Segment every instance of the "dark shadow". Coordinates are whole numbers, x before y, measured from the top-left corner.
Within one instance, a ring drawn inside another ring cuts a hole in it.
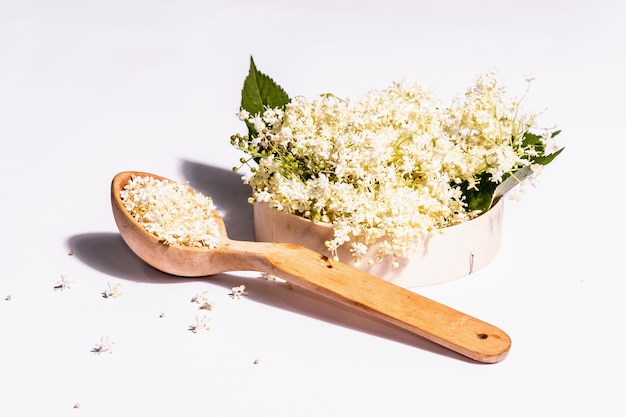
[[[210,283],[230,289],[234,286],[244,284],[249,294],[248,299],[297,314],[305,316],[381,338],[404,344],[415,348],[469,363],[481,364],[462,355],[453,352],[437,344],[398,327],[372,317],[324,297],[301,288],[295,287],[283,281],[275,281],[259,278],[242,277],[232,274],[221,274],[210,277]]]
[[[137,257],[124,242],[119,233],[103,233],[90,233],[72,236],[67,241],[68,248],[72,251],[74,256],[82,262],[93,269],[108,275],[126,280],[149,283],[175,283],[184,280],[190,281],[193,279],[175,277],[157,270],[147,264]]]
[[[248,199],[251,195],[251,187],[242,183],[241,174],[235,173],[233,171],[186,160],[183,160],[181,169],[184,180],[188,181],[191,187],[205,195],[212,197],[214,203],[224,220],[228,235],[232,239],[254,241],[254,222],[252,205],[248,203]]]
[[[222,287],[229,290],[236,286],[244,284],[248,290],[248,299],[277,308],[362,332],[455,359],[478,364],[474,361],[409,332],[363,314],[323,297],[300,288],[293,288],[285,282],[262,279],[239,275],[235,272],[199,278],[181,278],[158,271],[141,260],[127,246],[118,233],[88,233],[70,237],[67,241],[68,247],[81,262],[98,271],[119,278],[138,282],[171,284],[185,281],[202,280],[208,284]]]

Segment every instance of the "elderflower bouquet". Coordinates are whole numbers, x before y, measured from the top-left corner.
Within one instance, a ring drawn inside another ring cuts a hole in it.
[[[463,96],[444,106],[425,88],[418,84],[395,83],[384,89],[370,91],[355,102],[327,94],[311,99],[290,96],[269,77],[258,70],[251,57],[249,73],[244,82],[239,117],[247,126],[247,135],[234,134],[230,143],[245,154],[235,171],[247,166],[249,170],[242,178],[252,189],[251,203],[265,202],[274,209],[332,225],[333,237],[324,244],[334,256],[341,245],[349,245],[355,263],[359,263],[373,244],[377,245],[378,260],[388,257],[394,262],[411,256],[429,233],[470,220],[489,210],[496,201],[511,190],[532,181],[563,149],[556,146],[554,138],[560,131],[538,128],[536,114],[522,112],[520,101],[507,98],[505,89],[492,72],[479,75]]]

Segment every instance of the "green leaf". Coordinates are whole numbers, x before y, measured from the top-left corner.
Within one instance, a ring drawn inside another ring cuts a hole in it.
[[[252,116],[263,113],[266,107],[275,108],[283,108],[291,101],[286,92],[273,80],[268,76],[258,70],[251,55],[249,73],[244,81],[241,99],[241,109],[248,111]],[[253,127],[248,123],[249,132],[251,136],[257,135]]]
[[[502,197],[525,179],[533,173],[529,165],[511,174],[509,174],[504,177],[502,182],[494,189],[493,200]],[[533,146],[542,153],[544,148],[542,142],[542,136],[527,132],[523,135],[523,146]],[[554,160],[565,148],[562,148],[552,154],[533,157],[529,159],[533,164],[546,165]],[[552,133],[550,137],[554,137],[561,133],[561,130],[557,130]]]
[[[483,172],[480,176],[478,186],[478,190],[474,189],[468,189],[468,183],[465,181],[461,186],[469,211],[479,210],[486,212],[491,206],[493,200],[494,192],[497,186],[498,185],[490,180],[491,175]]]
[[[556,158],[565,148],[564,147],[551,154],[547,155],[539,156],[532,159],[533,163],[542,165],[546,165]]]
[[[525,132],[523,136],[522,145],[524,147],[533,146],[537,147],[543,151],[542,136],[534,134],[529,132]],[[552,133],[551,136],[553,138],[559,134],[562,130],[557,130]]]
[[[525,132],[523,136],[522,144],[524,147],[537,145],[542,143],[541,142],[542,136],[534,134],[529,132]]]

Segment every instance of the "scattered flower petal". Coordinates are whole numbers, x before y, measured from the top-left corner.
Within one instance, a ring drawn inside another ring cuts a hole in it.
[[[114,341],[110,341],[109,337],[102,337],[100,341],[92,350],[92,352],[97,354],[100,355],[104,353],[107,353],[112,354],[112,347],[115,343]]]
[[[66,276],[61,274],[61,278],[54,287],[54,290],[63,291],[67,289],[71,289],[73,285],[73,281],[68,280]]]
[[[231,289],[231,293],[228,294],[231,298],[239,300],[243,296],[248,296],[248,293],[244,284],[239,286],[234,287]]]
[[[260,276],[261,279],[269,281],[276,281],[280,280],[279,278],[274,275],[267,273],[262,273]]]
[[[108,289],[103,292],[102,294],[103,298],[118,298],[122,296],[123,292],[121,291],[122,285],[121,283],[111,284],[110,282],[108,285]]]
[[[199,309],[206,310],[212,310],[215,306],[215,302],[209,300],[208,297],[208,291],[205,291],[201,293],[198,293],[192,297],[191,302],[196,303],[200,305]]]
[[[209,323],[211,319],[207,316],[206,315],[202,316],[196,316],[196,320],[195,323],[189,326],[189,330],[193,333],[197,333],[203,330],[210,330],[210,328]]]

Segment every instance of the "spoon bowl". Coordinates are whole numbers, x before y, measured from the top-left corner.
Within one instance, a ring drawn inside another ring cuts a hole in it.
[[[136,255],[151,266],[163,272],[173,275],[185,277],[196,277],[212,275],[231,270],[219,261],[224,256],[219,254],[230,245],[225,225],[222,218],[216,210],[212,211],[212,216],[217,223],[220,231],[220,243],[216,249],[183,246],[165,245],[161,239],[152,233],[148,233],[140,223],[127,211],[121,198],[120,193],[129,182],[133,176],[150,177],[163,181],[168,179],[154,174],[132,171],[118,173],[114,178],[111,187],[111,199],[114,218],[123,240]]]
[[[161,180],[168,180],[158,175],[135,171],[119,172],[113,179],[111,186],[111,200],[114,218],[123,240],[136,255],[151,266],[168,274],[185,277],[198,277],[231,271],[258,271],[279,277],[293,284],[359,310],[364,313],[407,330],[476,361],[486,363],[495,363],[504,359],[510,350],[511,340],[505,332],[494,326],[420,295],[311,250],[291,244],[229,240],[223,220],[215,209],[211,214],[219,224],[220,236],[217,248],[166,245],[155,235],[148,232],[126,209],[120,195],[133,176],[152,177]]]

